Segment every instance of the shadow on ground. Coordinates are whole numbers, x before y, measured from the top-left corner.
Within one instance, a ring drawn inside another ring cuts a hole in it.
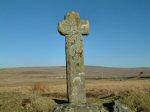
[[[52,100],[56,102],[54,103],[61,104],[65,104],[70,103],[66,100],[54,99]]]
[[[114,111],[113,107],[115,103],[114,102],[110,102],[108,103],[104,103],[103,106],[108,109],[109,112],[114,112]]]

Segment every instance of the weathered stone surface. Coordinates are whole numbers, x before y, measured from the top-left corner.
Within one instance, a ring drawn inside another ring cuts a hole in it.
[[[81,105],[67,104],[64,104],[57,106],[54,110],[53,112],[100,112],[100,110],[98,109],[99,108],[93,105],[91,106],[92,105],[87,105],[83,104]]]
[[[115,103],[113,109],[114,107],[114,112],[131,112],[129,108],[125,106],[118,101],[113,102]]]
[[[59,23],[58,28],[59,33],[66,37],[66,60],[67,86],[67,92],[68,96],[69,104],[63,104],[56,106],[56,108],[52,111],[50,112],[106,112],[110,111],[117,112],[130,112],[130,110],[117,101],[113,104],[111,108],[112,110],[107,109],[103,107],[100,108],[100,110],[97,106],[91,105],[87,105],[86,102],[85,82],[84,63],[84,58],[83,39],[83,35],[88,35],[90,30],[90,28],[89,21],[85,20],[80,20],[80,17],[78,13],[74,12],[70,12],[65,16],[65,20]]]
[[[58,31],[63,35],[66,36],[66,64],[67,82],[67,90],[68,98],[69,102],[75,104],[79,104],[86,103],[85,83],[84,62],[84,57],[83,40],[83,36],[81,35],[88,35],[89,33],[89,21],[85,20],[80,20],[80,17],[78,13],[74,12],[70,12],[65,16],[65,20],[59,23],[58,27]]]

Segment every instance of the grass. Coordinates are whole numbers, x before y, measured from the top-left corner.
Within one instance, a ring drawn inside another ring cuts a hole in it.
[[[120,93],[121,99],[120,97],[120,101],[130,107],[132,111],[133,110],[135,112],[150,112],[150,94],[149,92],[145,92],[131,91],[127,91],[123,93]]]
[[[56,104],[55,103],[51,98],[43,97],[39,95],[34,94],[30,95],[32,94],[24,94],[16,92],[1,92],[0,95],[0,112],[48,112],[49,110],[54,108]]]
[[[45,82],[40,79],[40,80],[35,81],[35,78],[32,83],[17,85],[16,81],[15,83],[14,83],[10,86],[6,84],[1,87],[0,88],[0,112],[47,112],[51,109],[52,109],[56,106],[56,102],[52,99],[66,99],[66,85],[65,80],[61,79],[49,80],[49,82]],[[122,80],[108,79],[103,80],[105,79],[101,80],[86,80],[87,101],[87,103],[91,103],[96,105],[100,107],[101,108],[102,107],[104,103],[112,102],[112,100],[117,99],[129,107],[134,111],[132,112],[150,112],[150,80],[148,79],[140,80],[142,79],[134,79]]]
[[[37,83],[35,83],[32,87],[31,85],[31,90],[35,92],[44,92],[49,91],[49,87],[48,84],[39,82]]]

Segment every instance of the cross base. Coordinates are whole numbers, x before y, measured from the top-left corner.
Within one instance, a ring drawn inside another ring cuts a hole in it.
[[[101,112],[98,107],[94,105],[82,104],[78,105],[72,104],[60,104],[62,105],[58,105],[52,112]]]

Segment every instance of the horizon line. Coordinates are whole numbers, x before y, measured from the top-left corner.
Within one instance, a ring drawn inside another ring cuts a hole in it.
[[[4,67],[0,67],[0,69],[9,69],[22,68],[40,68],[53,67],[64,67],[67,65],[56,65],[54,66],[12,66]],[[132,67],[128,66],[129,67],[125,66],[119,66],[121,67],[115,66],[107,66],[93,65],[84,65],[85,67],[89,67],[87,66],[92,67],[100,67],[113,68],[150,68],[149,66],[130,66]]]

